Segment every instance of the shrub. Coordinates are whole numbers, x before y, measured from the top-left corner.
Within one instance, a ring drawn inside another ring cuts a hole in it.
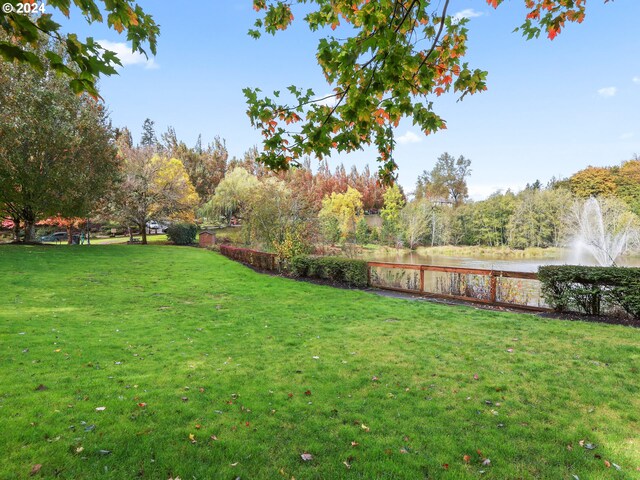
[[[170,241],[177,245],[190,245],[195,243],[196,239],[197,230],[197,226],[193,224],[179,223],[170,226],[167,230],[167,236]]]
[[[603,305],[621,308],[636,319],[640,317],[640,268],[612,267],[560,266],[547,266],[539,268],[538,277],[542,284],[542,292],[547,302],[557,311],[577,311],[593,315],[601,315]]]
[[[352,259],[336,257],[316,257],[304,255],[293,257],[289,265],[290,272],[295,276],[306,277],[314,277],[341,283],[356,287],[362,288],[368,286],[368,269],[367,262],[363,260]]]

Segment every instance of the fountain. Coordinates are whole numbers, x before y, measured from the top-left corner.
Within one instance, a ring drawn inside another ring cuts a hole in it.
[[[629,212],[617,202],[610,200],[602,200],[592,197],[581,204],[576,204],[573,210],[573,222],[576,233],[573,239],[573,243],[576,255],[580,258],[582,252],[587,252],[601,266],[615,266],[616,259],[626,251],[636,232],[634,225],[634,215]]]

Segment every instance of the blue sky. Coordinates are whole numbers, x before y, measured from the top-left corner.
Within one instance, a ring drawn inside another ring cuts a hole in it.
[[[527,41],[512,30],[524,20],[523,0],[508,0],[495,11],[482,0],[452,0],[450,13],[465,11],[470,16],[468,61],[472,67],[488,70],[488,90],[457,103],[453,96],[436,100],[436,110],[447,120],[448,130],[426,137],[408,121],[400,124],[396,134],[399,141],[396,151],[400,183],[411,192],[418,174],[431,168],[442,151],[472,159],[472,174],[468,182],[472,198],[480,199],[499,189],[519,189],[529,182],[567,176],[589,165],[616,165],[640,152],[640,40],[637,23],[640,13],[640,0],[590,1],[583,25],[570,25],[552,42],[544,38]],[[179,137],[192,145],[201,132],[205,144],[218,135],[226,140],[230,155],[241,157],[244,151],[260,142],[260,135],[249,125],[242,87],[261,87],[266,93],[293,84],[314,89],[319,96],[330,91],[314,58],[319,34],[309,32],[300,20],[288,31],[254,40],[246,34],[256,17],[249,0],[182,2],[140,1],[161,27],[157,56],[150,63],[127,53],[119,75],[100,80],[100,91],[110,110],[114,126],[129,126],[137,141],[144,118],[153,119],[159,132],[173,125]],[[111,49],[124,49],[124,37],[101,25],[87,25],[77,15],[60,23],[70,30],[108,42]],[[329,163],[375,167],[375,152],[368,151],[332,157]]]

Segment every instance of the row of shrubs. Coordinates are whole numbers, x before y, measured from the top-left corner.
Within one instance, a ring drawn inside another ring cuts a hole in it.
[[[566,266],[545,266],[539,268],[538,277],[542,284],[543,295],[548,304],[557,311],[564,312],[570,311],[585,313],[591,315],[600,315],[620,308],[636,319],[640,319],[640,268],[616,267],[602,267]]]
[[[367,262],[363,260],[335,257],[321,257],[306,255],[301,255],[292,258],[288,263],[287,268],[292,275],[299,277],[306,277],[323,279],[359,288],[363,288],[368,286],[368,269]]]

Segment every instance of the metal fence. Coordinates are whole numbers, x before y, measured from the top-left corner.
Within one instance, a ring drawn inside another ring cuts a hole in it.
[[[440,266],[368,262],[369,270],[369,285],[378,288],[435,297],[454,299],[501,306],[537,310],[545,310],[549,309],[541,294],[541,285],[536,273],[518,272]]]

